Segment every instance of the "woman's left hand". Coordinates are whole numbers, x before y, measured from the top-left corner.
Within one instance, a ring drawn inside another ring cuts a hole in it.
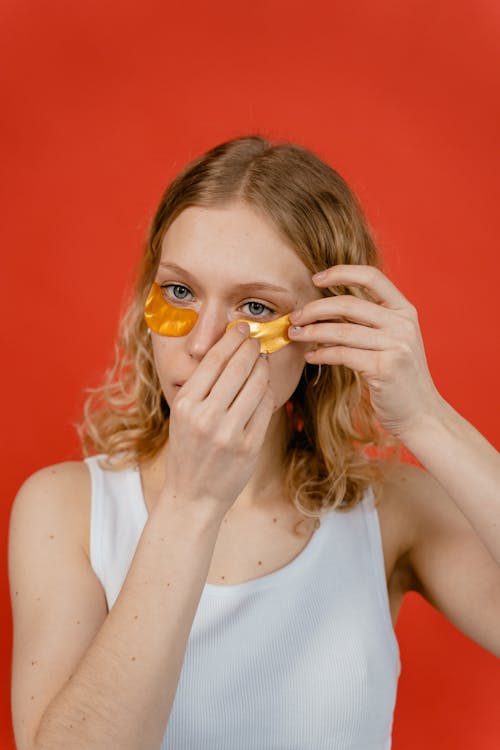
[[[426,415],[436,413],[443,401],[433,382],[428,368],[416,309],[378,268],[367,265],[336,265],[326,270],[324,278],[312,277],[317,287],[348,286],[363,287],[374,302],[349,295],[331,296],[305,303],[299,316],[291,315],[292,323],[303,327],[299,333],[289,328],[289,339],[300,342],[316,342],[320,345],[318,349],[305,355],[306,362],[317,364],[344,365],[360,373],[367,382],[374,411],[381,425],[390,433],[401,439]]]

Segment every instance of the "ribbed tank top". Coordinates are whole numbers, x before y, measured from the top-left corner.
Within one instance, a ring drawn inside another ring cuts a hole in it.
[[[160,750],[389,750],[398,680],[401,671],[400,652],[391,620],[378,515],[370,486],[357,506],[348,512],[328,511],[303,550],[289,563],[272,573],[235,585],[205,584],[191,629],[176,694]],[[105,471],[98,466],[99,455],[84,459],[91,473],[92,491],[90,530],[91,566],[102,584],[110,610],[113,606],[125,579],[148,516],[139,470]]]

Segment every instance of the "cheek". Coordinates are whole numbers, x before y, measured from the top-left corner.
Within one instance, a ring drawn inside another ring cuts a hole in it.
[[[269,361],[270,363],[271,385],[275,398],[280,405],[286,402],[295,389],[300,379],[303,370],[306,364],[304,357],[307,348],[305,344],[293,343],[270,355]]]
[[[152,334],[152,343],[153,359],[157,374],[163,389],[173,375],[177,353],[180,347],[175,337],[165,337]]]

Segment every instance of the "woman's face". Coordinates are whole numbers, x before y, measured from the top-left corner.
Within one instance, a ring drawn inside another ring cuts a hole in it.
[[[238,202],[224,208],[188,207],[176,218],[164,236],[160,263],[155,281],[163,286],[163,296],[173,306],[195,310],[199,314],[196,323],[186,336],[162,336],[151,332],[154,359],[159,378],[167,402],[170,406],[181,385],[191,376],[206,353],[224,334],[228,323],[236,319],[264,322],[270,321],[289,313],[309,301],[322,296],[311,280],[312,275],[292,249],[278,234],[270,221],[245,204]],[[304,353],[313,348],[314,344],[293,342],[269,355],[271,384],[277,411],[294,392],[305,364]],[[266,283],[281,289],[265,288]]]

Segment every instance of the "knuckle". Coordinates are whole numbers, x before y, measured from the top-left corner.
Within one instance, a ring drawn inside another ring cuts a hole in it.
[[[411,338],[414,334],[417,327],[416,320],[409,318],[401,318],[401,333],[403,337]]]
[[[375,266],[369,265],[365,265],[364,270],[365,280],[372,283],[375,282],[379,274],[379,270]]]
[[[359,304],[358,298],[357,298],[352,295],[345,295],[337,297],[336,307],[340,314],[348,314],[354,310],[357,304]]]
[[[341,343],[345,342],[349,335],[349,329],[347,324],[334,324],[334,332],[335,340]]]
[[[409,342],[404,340],[400,340],[399,343],[399,350],[404,353],[407,354],[411,352],[412,348]]]
[[[196,436],[200,438],[209,438],[213,431],[213,421],[207,412],[201,412],[194,421],[193,430]]]
[[[192,411],[193,405],[191,400],[188,394],[178,394],[172,407],[172,411],[180,417],[184,419],[190,415]]]
[[[229,431],[220,427],[214,434],[212,438],[213,444],[216,449],[221,450],[225,450],[232,444],[233,438]]]

